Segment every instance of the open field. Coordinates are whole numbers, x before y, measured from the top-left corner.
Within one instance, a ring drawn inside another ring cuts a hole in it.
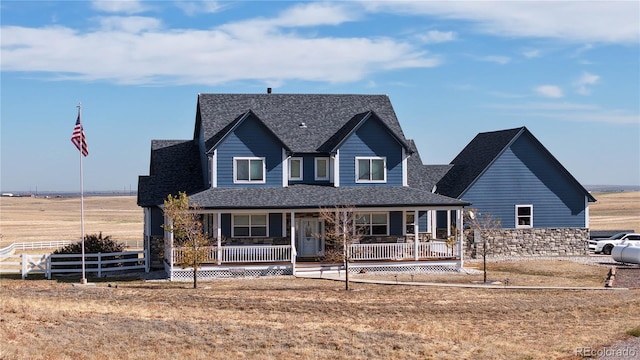
[[[63,198],[1,197],[0,202],[0,247],[16,242],[67,240],[80,240],[81,236],[80,212],[80,198]],[[143,240],[143,211],[136,203],[136,196],[99,196],[85,198],[85,233],[90,234],[102,232],[116,240]]]
[[[80,239],[80,198],[36,198],[26,197],[14,198],[2,197],[0,201],[0,247],[16,242],[63,240]],[[88,234],[101,232],[105,235],[110,235],[116,240],[143,240],[143,213],[141,208],[137,206],[135,196],[85,197],[85,230]],[[591,228],[598,230],[633,229],[640,232],[640,192],[623,192],[621,193],[594,193],[598,202],[590,205]]]
[[[590,206],[590,228],[596,230],[623,230],[632,229],[640,233],[640,192],[620,192],[618,193],[594,193],[593,195],[598,201]]]

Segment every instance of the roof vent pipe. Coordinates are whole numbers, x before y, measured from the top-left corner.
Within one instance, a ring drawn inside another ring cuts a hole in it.
[[[271,94],[272,93],[272,89],[273,88],[269,87],[267,89],[267,94]]]

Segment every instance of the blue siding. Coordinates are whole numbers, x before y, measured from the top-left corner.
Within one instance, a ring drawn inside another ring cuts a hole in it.
[[[151,224],[150,228],[151,234],[149,235],[156,236],[164,236],[164,228],[162,227],[164,224],[164,213],[162,209],[158,207],[151,207]]]
[[[389,235],[402,235],[404,234],[403,227],[403,212],[401,211],[391,211],[393,212],[389,212]]]
[[[231,214],[227,213],[222,213],[221,216],[221,231],[222,235],[229,238],[231,235],[232,231],[231,230],[232,222],[231,218]]]
[[[273,237],[282,237],[282,214],[280,213],[269,213],[269,232],[268,236]]]
[[[378,121],[373,121],[369,120],[363,124],[360,128],[345,141],[340,148],[339,164],[340,168],[340,186],[402,186],[402,146],[387,131]],[[356,157],[370,157],[386,157],[387,175],[387,179],[386,183],[356,183],[355,162]]]
[[[473,207],[484,213],[489,213],[501,220],[502,228],[515,228],[515,205],[533,205],[533,226],[537,228],[546,228],[585,227],[585,195],[528,136],[521,136],[503,153],[462,197],[463,200],[471,202]]]
[[[330,155],[308,154],[303,155],[293,155],[292,157],[302,158],[303,174],[303,178],[301,181],[293,180],[289,180],[289,183],[294,184],[326,184],[330,182],[330,180],[315,181],[315,160],[317,157],[330,158]],[[329,159],[329,167],[332,165]],[[329,168],[330,173],[332,168]]]
[[[282,187],[282,146],[277,138],[274,137],[265,127],[262,123],[250,117],[238,126],[233,133],[229,134],[217,148],[217,181],[218,187]],[[262,157],[266,158],[266,182],[263,184],[246,183],[238,184],[234,184],[233,171],[233,157]]]
[[[428,224],[428,212],[424,211],[419,211],[419,215],[418,222],[419,227],[418,231],[421,233],[426,233],[428,229],[427,230]]]

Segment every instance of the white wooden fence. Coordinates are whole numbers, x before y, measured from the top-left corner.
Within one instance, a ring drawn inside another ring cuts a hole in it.
[[[55,273],[82,273],[82,254],[46,254],[32,255],[24,253],[19,255],[4,255],[0,256],[0,274],[21,274],[23,280],[31,273],[43,273],[49,280]],[[149,258],[145,251],[127,251],[129,252],[85,254],[85,272],[90,273],[97,273],[98,278],[107,272],[144,269],[147,273],[149,270]],[[54,259],[64,259],[67,261],[57,261]]]
[[[220,249],[220,263],[249,263],[272,262],[287,262],[291,260],[291,245],[257,245],[255,246],[222,246]],[[184,258],[185,248],[172,248],[173,263],[178,264],[182,262]],[[208,258],[207,262],[218,263],[218,250],[217,246],[207,247],[208,254]]]
[[[457,244],[453,247],[448,247],[445,242],[420,242],[418,245],[418,253],[416,258],[415,247],[415,243],[388,243],[366,244],[353,244],[350,246],[351,260],[355,261],[366,260],[399,260],[422,259],[447,258],[455,257],[459,256],[459,247]]]

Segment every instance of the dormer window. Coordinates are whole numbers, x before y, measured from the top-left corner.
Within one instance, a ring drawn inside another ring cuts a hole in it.
[[[266,170],[264,158],[250,158],[234,157],[234,183],[265,183],[265,174]]]
[[[315,179],[316,181],[321,180],[319,181],[329,180],[329,160],[331,160],[327,157],[318,157],[320,158],[315,158]]]
[[[303,159],[299,157],[295,157],[297,158],[290,158],[289,165],[289,180],[298,181],[304,180],[303,179]]]
[[[386,182],[386,158],[382,157],[356,157],[356,183],[382,183]]]

